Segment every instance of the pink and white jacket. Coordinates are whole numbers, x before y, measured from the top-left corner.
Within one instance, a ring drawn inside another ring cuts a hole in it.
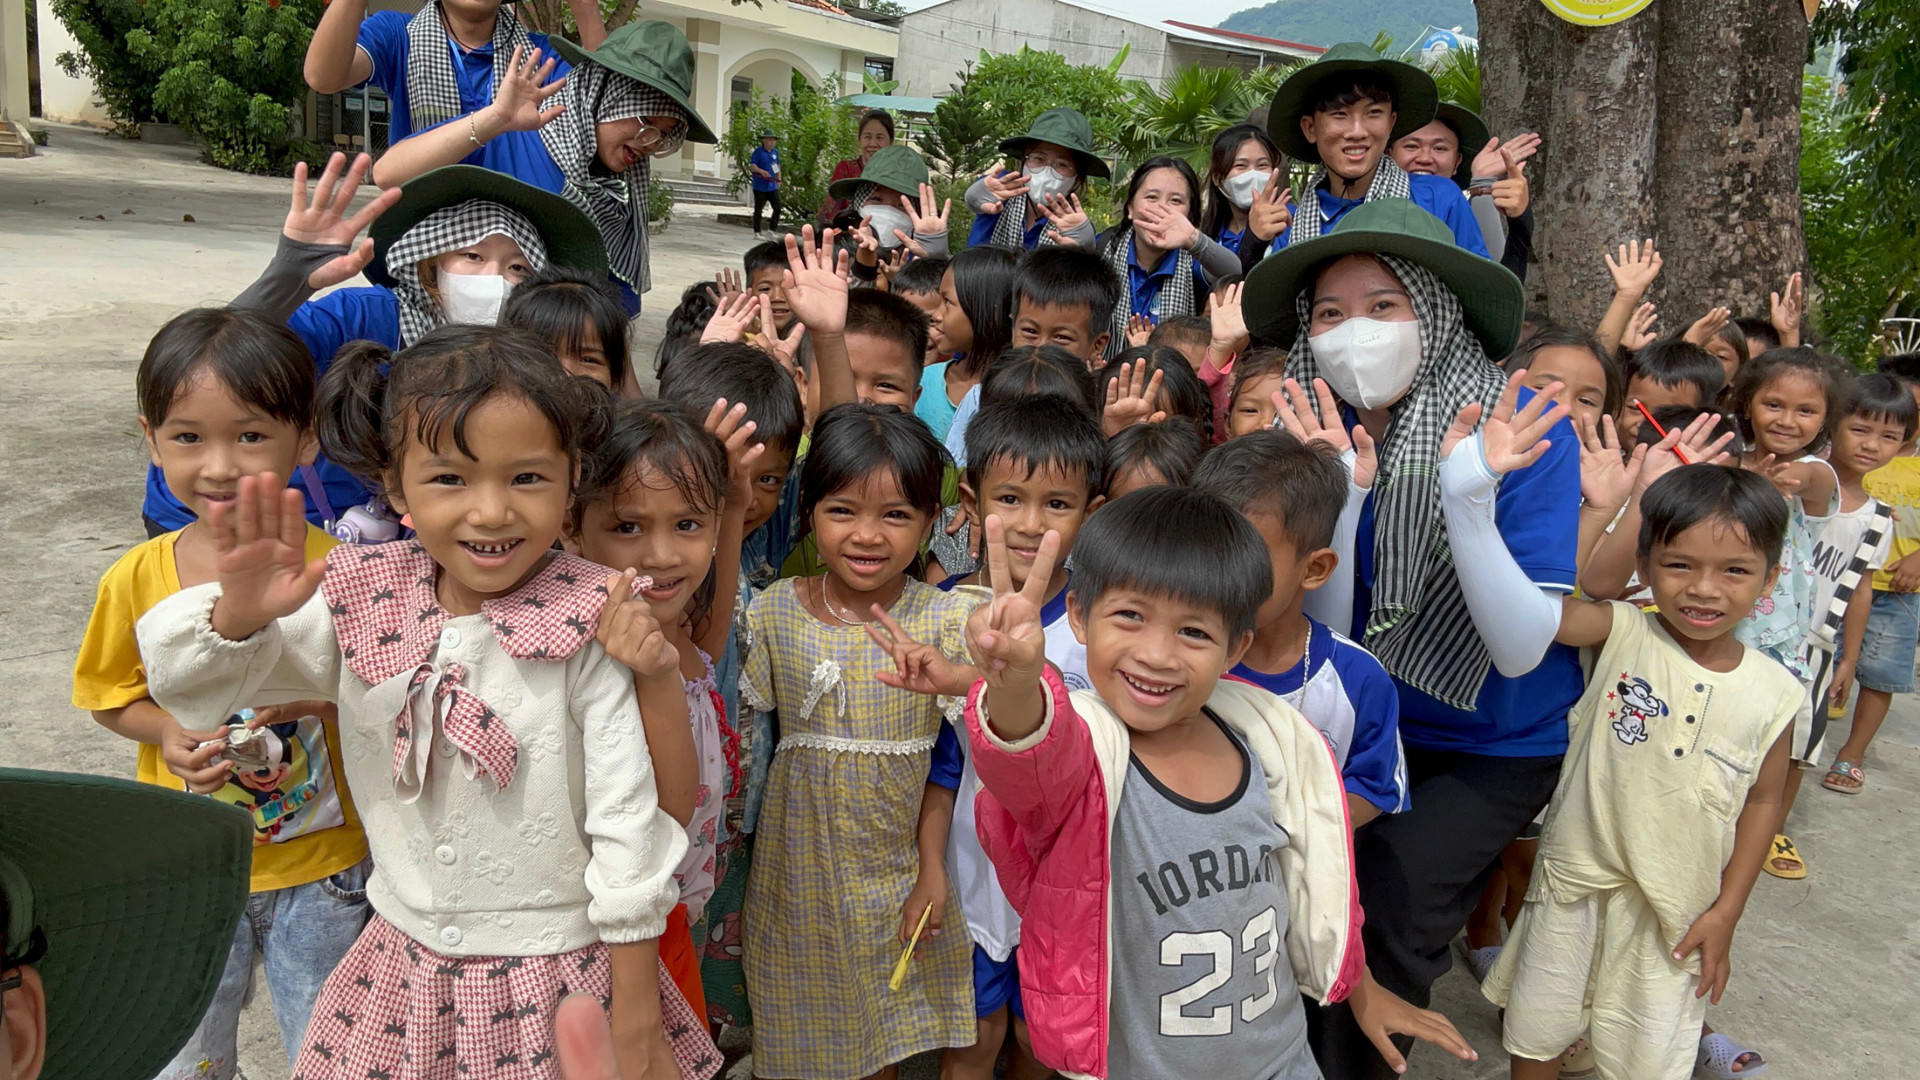
[[[1043,1063],[1075,1078],[1106,1078],[1112,953],[1118,928],[1111,926],[1111,834],[1129,764],[1129,732],[1092,690],[1069,693],[1051,665],[1045,671],[1046,716],[1036,733],[1011,743],[992,732],[985,712],[984,683],[976,684],[967,701],[966,718],[975,767],[983,785],[976,808],[978,834],[1008,897],[1024,919],[1018,965],[1034,1055]],[[1286,949],[1299,987],[1324,1003],[1343,1000],[1364,974],[1364,961],[1351,835],[1340,773],[1324,736],[1293,708],[1262,688],[1222,679],[1207,705],[1244,740],[1265,771],[1275,822],[1287,831],[1291,842],[1275,856],[1290,907]]]

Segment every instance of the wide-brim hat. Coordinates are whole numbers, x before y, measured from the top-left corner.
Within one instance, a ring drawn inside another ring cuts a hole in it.
[[[1346,214],[1326,234],[1273,252],[1258,263],[1246,278],[1243,304],[1251,333],[1265,341],[1289,348],[1300,328],[1296,300],[1302,290],[1310,288],[1323,265],[1348,254],[1396,255],[1431,271],[1459,300],[1467,329],[1480,340],[1488,356],[1498,361],[1510,353],[1518,340],[1525,308],[1523,283],[1501,264],[1458,247],[1448,226],[1408,199],[1379,199],[1363,203]]]
[[[776,132],[769,130],[762,130],[757,137],[761,140],[778,140],[780,137]]]
[[[1300,131],[1300,118],[1309,111],[1317,88],[1326,81],[1365,77],[1386,82],[1394,92],[1396,119],[1388,144],[1434,120],[1439,93],[1431,76],[1416,65],[1383,57],[1365,44],[1350,42],[1333,45],[1320,58],[1293,71],[1277,89],[1268,110],[1268,132],[1278,146],[1291,158],[1309,162],[1321,161],[1317,147]]]
[[[684,34],[668,22],[652,20],[626,24],[610,32],[599,49],[590,50],[557,36],[551,42],[572,66],[591,61],[666,94],[684,111],[688,127],[686,142],[716,144],[717,138],[692,105],[695,57]]]
[[[911,197],[918,197],[920,184],[930,182],[930,171],[924,159],[916,152],[904,145],[896,144],[877,150],[866,164],[859,176],[834,181],[829,188],[829,196],[838,199],[851,198],[863,183],[871,183]]]
[[[374,283],[391,287],[395,282],[387,266],[387,252],[406,232],[437,211],[475,199],[497,203],[520,214],[536,229],[545,245],[549,264],[596,274],[606,273],[608,266],[604,240],[591,218],[563,196],[534,186],[503,173],[482,167],[459,164],[432,170],[402,185],[401,200],[374,221],[370,231],[375,247],[374,259],[363,272]]]
[[[235,929],[248,898],[253,832],[249,816],[230,805],[142,783],[94,776],[0,768],[0,888],[6,899],[5,949],[14,962],[29,962],[39,974],[46,993],[47,1041],[42,1080],[132,1080],[156,1075],[194,1032],[222,979]]]
[[[1459,105],[1449,102],[1439,102],[1434,119],[1448,126],[1456,135],[1459,146],[1459,163],[1453,178],[1462,189],[1471,184],[1473,160],[1491,140],[1490,130],[1478,114]]]
[[[1026,135],[1003,140],[999,145],[999,151],[1012,156],[1023,156],[1031,142],[1045,142],[1062,146],[1074,156],[1080,175],[1107,179],[1111,177],[1111,168],[1093,151],[1093,137],[1090,121],[1081,113],[1069,107],[1057,107],[1041,112]]]

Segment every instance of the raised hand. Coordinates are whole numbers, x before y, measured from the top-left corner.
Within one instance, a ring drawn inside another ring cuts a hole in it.
[[[274,621],[298,610],[317,591],[325,570],[325,559],[306,560],[305,549],[307,526],[301,492],[284,486],[280,477],[269,473],[240,478],[233,506],[213,502],[205,522],[214,539],[216,576],[222,591],[212,610],[212,627],[228,640],[241,640]]]
[[[1474,159],[1470,172],[1472,178],[1489,178],[1509,175],[1511,164],[1524,162],[1538,152],[1541,144],[1541,137],[1533,132],[1515,136],[1503,142],[1500,138],[1494,137],[1481,149]]]
[[[1045,664],[1045,633],[1041,613],[1059,554],[1061,537],[1050,529],[1043,538],[1024,586],[1014,590],[1003,522],[998,515],[988,515],[984,522],[988,571],[994,595],[991,601],[976,608],[968,620],[967,639],[981,679],[992,689],[1011,689],[1034,685],[1041,677]]]
[[[1051,195],[1037,205],[1040,212],[1049,222],[1057,243],[1069,243],[1066,235],[1088,224],[1088,217],[1077,194],[1069,193],[1065,195]]]
[[[1134,219],[1135,228],[1143,234],[1149,244],[1162,250],[1189,250],[1199,236],[1197,227],[1184,213],[1158,206],[1148,205]]]
[[[717,292],[717,301],[724,302],[729,298],[745,292],[744,280],[740,269],[726,268],[715,273],[715,285]]]
[[[1129,317],[1126,326],[1126,336],[1129,349],[1148,344],[1155,324],[1147,316],[1140,314],[1134,314]]]
[[[1504,147],[1501,154],[1505,162],[1504,178],[1495,181],[1492,188],[1492,196],[1495,206],[1506,218],[1517,218],[1525,213],[1530,203],[1530,188],[1524,174],[1526,165],[1524,160],[1513,158]]]
[[[1023,171],[996,169],[983,178],[985,186],[995,200],[983,206],[983,213],[996,214],[1004,210],[1006,201],[1028,193],[1028,181]]]
[[[1783,347],[1797,347],[1800,343],[1800,327],[1804,304],[1803,275],[1797,272],[1790,276],[1782,292],[1770,293],[1770,321]]]
[[[1726,449],[1735,435],[1730,431],[1714,439],[1712,432],[1721,419],[1717,414],[1702,412],[1684,428],[1671,429],[1662,440],[1646,448],[1643,461],[1634,482],[1634,495],[1643,494],[1657,479],[1676,468],[1688,464],[1721,464],[1727,462],[1730,456]]]
[[[1283,383],[1282,390],[1269,395],[1276,409],[1274,426],[1282,427],[1304,442],[1325,444],[1343,455],[1351,449],[1356,454],[1351,480],[1355,487],[1369,490],[1377,472],[1377,455],[1374,441],[1363,425],[1356,424],[1350,433],[1342,426],[1340,409],[1325,379],[1314,379],[1314,387],[1319,409],[1317,413],[1298,381],[1290,378]]]
[[[1656,339],[1658,314],[1654,305],[1650,303],[1640,303],[1634,311],[1621,337],[1621,345],[1630,352],[1638,350]]]
[[[934,645],[917,642],[881,605],[875,604],[871,609],[877,621],[864,624],[868,635],[892,660],[895,671],[876,671],[876,679],[887,686],[920,694],[963,697],[980,674],[973,666],[952,662]],[[916,921],[919,912],[913,912]]]
[[[1210,346],[1228,354],[1234,354],[1244,348],[1250,339],[1244,316],[1243,299],[1244,283],[1237,282],[1215,291],[1208,299],[1208,313],[1211,326]]]
[[[913,242],[914,236],[923,235],[930,236],[947,234],[952,202],[951,198],[944,200],[938,213],[932,211],[937,201],[936,193],[930,184],[922,182],[919,186],[917,206],[910,200],[904,208],[912,223],[912,236],[895,229],[895,233],[904,244]]]
[[[1635,447],[1630,459],[1623,455],[1613,417],[1603,415],[1598,424],[1576,417],[1576,428],[1581,440],[1581,495],[1586,505],[1616,511],[1630,498],[1638,473],[1644,464],[1646,446]]]
[[[504,131],[527,131],[536,130],[565,112],[565,105],[542,107],[566,84],[567,76],[547,84],[557,64],[557,58],[550,58],[541,64],[542,51],[516,45],[507,70],[502,76],[492,104],[488,106],[498,118]]]
[[[790,268],[783,273],[783,286],[793,313],[808,330],[820,334],[841,333],[845,330],[851,257],[846,251],[836,253],[834,242],[838,232],[831,228],[824,229],[816,246],[812,225],[805,225],[799,237],[789,234],[784,238]]]
[[[337,152],[331,155],[310,200],[308,193],[308,165],[304,162],[297,163],[293,173],[291,206],[283,227],[283,235],[292,240],[309,244],[348,247],[348,252],[320,266],[308,276],[308,286],[316,290],[343,282],[360,273],[372,260],[374,249],[372,238],[359,236],[371,223],[400,199],[399,188],[383,190],[351,217],[346,216],[353,198],[371,169],[372,159],[364,153],[357,156],[341,181],[346,156]]]
[[[1638,297],[1643,296],[1660,271],[1662,260],[1652,238],[1641,241],[1633,241],[1619,246],[1617,258],[1614,254],[1605,254],[1605,260],[1613,280],[1616,293]]]
[[[1154,408],[1161,392],[1163,373],[1157,369],[1147,378],[1148,363],[1128,361],[1108,383],[1102,417],[1105,433],[1109,438],[1135,423],[1155,423],[1166,419],[1166,412]]]
[[[680,660],[677,648],[669,641],[647,602],[636,590],[653,584],[651,579],[630,568],[609,576],[606,581],[609,598],[599,617],[595,636],[609,656],[626,666],[642,679],[678,678]]]
[[[909,253],[907,248],[901,247],[894,250],[878,261],[878,267],[876,275],[876,287],[882,291],[890,291],[892,279],[904,268],[908,260]]]
[[[1717,306],[1712,308],[1692,324],[1683,336],[1685,340],[1704,348],[1731,320],[1731,310],[1723,306]]]
[[[1276,183],[1269,182],[1255,197],[1252,205],[1249,209],[1249,229],[1257,239],[1263,242],[1270,242],[1291,226],[1290,189]]]
[[[747,406],[743,403],[730,405],[724,397],[715,401],[704,421],[705,429],[720,439],[727,453],[729,478],[726,502],[733,506],[749,505],[754,498],[753,481],[758,461],[765,454],[765,444],[754,439],[757,423],[746,419]]]
[[[702,332],[700,344],[745,341],[748,328],[760,316],[762,307],[770,308],[770,295],[738,292],[729,295],[724,294]]]
[[[1491,414],[1480,424],[1483,408],[1479,402],[1470,403],[1461,410],[1443,440],[1440,456],[1444,461],[1463,440],[1477,439],[1482,460],[1490,471],[1499,476],[1537,463],[1551,447],[1546,435],[1553,425],[1568,415],[1568,408],[1552,400],[1564,386],[1557,381],[1537,391],[1525,407],[1516,409],[1519,388],[1526,374],[1524,368],[1509,377]]]

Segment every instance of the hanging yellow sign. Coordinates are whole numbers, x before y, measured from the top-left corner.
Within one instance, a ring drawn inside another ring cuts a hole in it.
[[[1555,15],[1574,24],[1593,27],[1611,25],[1622,21],[1640,12],[1650,4],[1651,0],[1542,0],[1543,4]]]

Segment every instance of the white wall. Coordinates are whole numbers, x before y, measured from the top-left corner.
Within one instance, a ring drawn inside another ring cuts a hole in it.
[[[910,13],[903,19],[894,76],[904,84],[896,93],[917,96],[944,96],[968,61],[976,61],[982,49],[995,54],[1017,52],[1024,44],[1038,51],[1052,51],[1074,65],[1108,64],[1124,45],[1131,49],[1119,72],[1122,76],[1157,83],[1164,77],[1167,36],[1136,23],[1071,5],[1035,0],[1002,3],[997,0],[951,0]]]
[[[105,125],[111,123],[104,105],[95,94],[91,80],[66,76],[55,60],[64,51],[79,52],[79,47],[65,26],[53,13],[50,0],[35,0],[37,4],[39,72],[44,117],[51,120]]]

